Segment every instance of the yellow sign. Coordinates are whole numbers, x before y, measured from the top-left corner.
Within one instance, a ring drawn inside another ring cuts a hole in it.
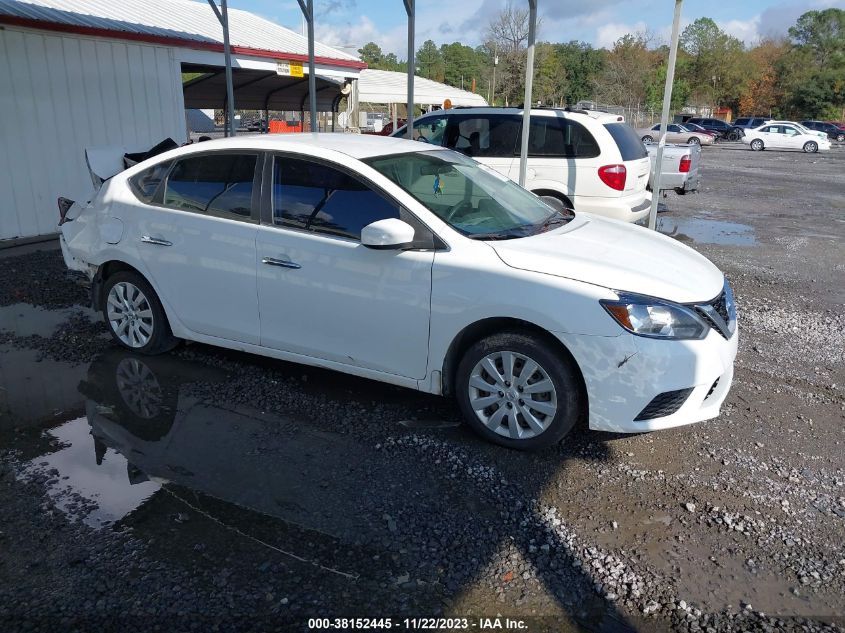
[[[283,76],[300,77],[300,78],[304,76],[303,64],[300,62],[283,60],[279,60],[277,63],[277,74]]]

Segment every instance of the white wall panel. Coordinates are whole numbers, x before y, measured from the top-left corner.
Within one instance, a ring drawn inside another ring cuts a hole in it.
[[[149,147],[168,136],[181,143],[186,137],[180,66],[172,49],[165,47],[78,36],[52,34],[8,27],[0,32],[0,239],[50,234],[56,231],[57,212],[56,199],[61,195],[77,200],[87,200],[93,190],[84,159],[84,148],[93,145],[123,145],[140,148]]]

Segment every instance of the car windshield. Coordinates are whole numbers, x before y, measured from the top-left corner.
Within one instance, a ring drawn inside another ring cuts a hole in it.
[[[463,234],[474,239],[508,239],[540,233],[568,222],[572,216],[556,211],[532,194],[492,169],[456,152],[448,150],[435,150],[374,157],[363,161],[407,192],[445,222]]]

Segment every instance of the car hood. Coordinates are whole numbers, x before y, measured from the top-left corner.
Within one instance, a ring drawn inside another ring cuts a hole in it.
[[[648,229],[579,212],[573,221],[558,230],[525,238],[488,242],[504,263],[514,268],[573,279],[615,290],[649,295],[680,303],[703,302],[714,298],[721,292],[724,281],[723,275],[713,263],[692,249],[673,239]]]

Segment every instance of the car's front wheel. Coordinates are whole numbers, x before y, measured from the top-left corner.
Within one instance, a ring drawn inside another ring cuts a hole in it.
[[[761,151],[764,149],[764,145],[762,141],[759,139],[754,139],[750,144],[751,149],[755,151]]]
[[[641,138],[642,142],[646,143],[650,143],[653,142],[653,137],[648,135],[646,135]]]
[[[812,141],[807,141],[803,146],[803,151],[807,153],[814,153],[818,151],[818,144]]]
[[[697,137],[690,137],[687,143],[690,145],[699,145],[701,142],[699,138]]]
[[[838,134],[836,137],[836,141],[839,142],[845,142],[845,133],[841,134]]]
[[[147,281],[140,275],[131,271],[122,271],[108,277],[103,286],[103,313],[108,328],[115,341],[127,348],[145,354],[156,354],[165,352],[175,347],[178,341],[172,334],[163,308],[155,292]]]
[[[458,366],[456,385],[458,401],[467,422],[476,432],[489,441],[511,448],[529,450],[547,447],[558,443],[582,418],[586,408],[586,398],[575,362],[565,351],[556,349],[540,338],[530,334],[515,332],[506,332],[487,337],[477,342],[468,349]]]

